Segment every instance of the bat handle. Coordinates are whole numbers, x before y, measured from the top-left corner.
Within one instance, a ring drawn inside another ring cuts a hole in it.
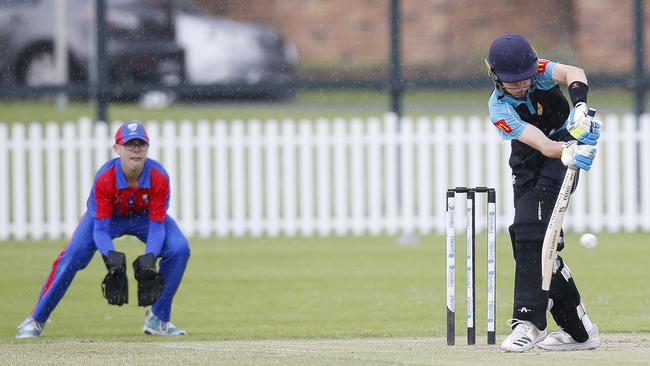
[[[594,118],[596,114],[596,110],[593,108],[588,108],[588,112],[587,115],[591,118],[593,119]]]
[[[596,114],[596,109],[589,107],[591,108],[588,108],[587,116],[592,120],[593,120]],[[591,126],[590,128],[590,132],[594,132],[591,130]]]

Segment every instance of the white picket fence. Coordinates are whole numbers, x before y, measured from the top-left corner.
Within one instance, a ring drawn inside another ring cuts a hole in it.
[[[498,227],[502,230],[509,225],[513,216],[511,173],[507,165],[510,144],[502,141],[486,117],[472,117],[399,119],[389,114],[382,118],[352,119],[283,120],[147,122],[146,126],[151,139],[150,157],[161,161],[171,175],[172,194],[169,213],[175,217],[188,236],[258,236],[398,234],[443,233],[445,226],[446,188],[454,186],[488,186],[497,188]],[[112,157],[112,138],[118,124],[109,126],[84,118],[74,123],[0,123],[0,240],[58,238],[71,233],[83,213],[94,174],[100,165]],[[650,231],[650,117],[644,116],[640,121],[641,130],[637,130],[634,115],[607,115],[596,161],[591,171],[581,175],[579,187],[571,203],[565,228],[578,231]],[[485,228],[483,200],[477,204],[477,231]],[[458,212],[462,212],[465,200],[459,197]]]

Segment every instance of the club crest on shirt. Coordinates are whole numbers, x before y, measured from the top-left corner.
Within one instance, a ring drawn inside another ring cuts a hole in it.
[[[149,202],[148,199],[148,194],[144,194],[142,197],[142,199],[145,204]]]
[[[512,127],[508,125],[505,119],[501,119],[495,122],[494,121],[494,125],[501,130],[507,133],[511,133],[512,131]]]
[[[543,108],[541,104],[542,103],[537,102],[537,113],[540,117],[543,113]]]

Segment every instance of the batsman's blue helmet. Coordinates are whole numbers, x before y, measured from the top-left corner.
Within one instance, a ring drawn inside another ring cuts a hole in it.
[[[538,58],[536,52],[527,40],[523,36],[513,33],[506,33],[496,38],[491,45],[488,56],[486,61],[493,77],[495,81],[506,82],[516,82],[532,78],[537,72],[537,62]]]

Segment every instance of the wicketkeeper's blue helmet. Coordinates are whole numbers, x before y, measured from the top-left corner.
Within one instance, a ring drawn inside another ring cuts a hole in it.
[[[537,63],[538,57],[535,51],[528,41],[523,36],[513,33],[506,33],[496,38],[491,45],[486,62],[488,65],[491,75],[496,82],[516,82],[532,78],[537,72]]]

